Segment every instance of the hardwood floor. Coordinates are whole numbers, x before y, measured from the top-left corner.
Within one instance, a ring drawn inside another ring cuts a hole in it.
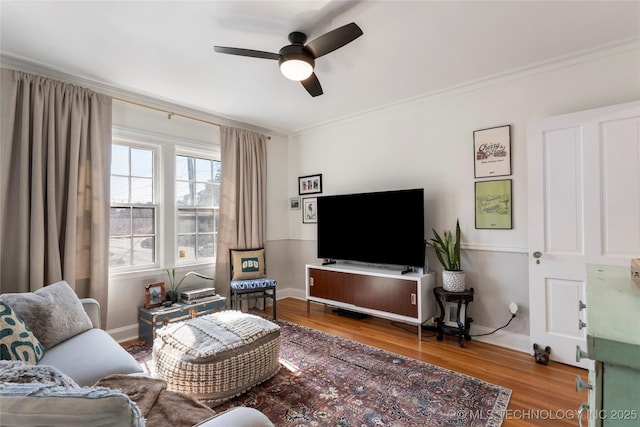
[[[277,301],[278,319],[285,320],[416,359],[512,389],[512,394],[503,426],[578,426],[577,410],[581,403],[587,401],[587,391],[575,392],[575,376],[580,375],[586,380],[585,370],[554,362],[546,366],[534,362],[532,355],[472,340],[466,341],[464,348],[459,348],[456,337],[446,337],[440,343],[431,332],[423,332],[422,342],[418,342],[416,328],[408,325],[399,325],[387,320],[371,317],[361,320],[339,316],[323,305],[312,303],[308,314],[306,301],[288,298]],[[582,421],[586,426],[586,415]]]

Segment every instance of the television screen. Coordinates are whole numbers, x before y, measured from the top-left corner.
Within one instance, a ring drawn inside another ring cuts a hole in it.
[[[417,267],[424,266],[424,189],[401,190],[317,197],[317,231],[318,257],[333,260],[346,260],[370,263]]]

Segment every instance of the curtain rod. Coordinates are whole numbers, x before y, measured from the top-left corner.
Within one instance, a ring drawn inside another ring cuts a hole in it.
[[[201,119],[183,114],[170,111],[163,109],[124,99],[115,97],[112,97],[113,100],[134,105],[153,110],[165,113],[167,113],[169,120],[174,116],[176,116],[200,122],[219,127],[223,126],[222,124],[214,122]],[[269,136],[265,136],[270,140],[272,138]]]

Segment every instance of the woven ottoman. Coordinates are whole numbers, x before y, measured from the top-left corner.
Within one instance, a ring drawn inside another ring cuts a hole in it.
[[[236,311],[224,311],[167,325],[159,330],[153,344],[153,358],[156,376],[166,381],[169,390],[185,393],[208,404],[213,407],[241,394],[274,376],[279,371],[280,327],[274,323],[260,317]]]

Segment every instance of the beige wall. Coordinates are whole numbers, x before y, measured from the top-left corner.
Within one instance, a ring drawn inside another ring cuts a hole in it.
[[[526,135],[528,123],[541,118],[640,99],[640,52],[636,49],[601,53],[599,57],[577,58],[569,62],[532,70],[394,106],[290,136],[289,155],[289,192],[294,196],[296,176],[323,173],[323,195],[420,187],[425,189],[425,229],[430,238],[432,226],[438,230],[451,229],[459,217],[463,235],[463,267],[467,272],[467,285],[476,288],[476,299],[470,306],[469,313],[474,319],[471,334],[485,332],[503,325],[509,318],[508,304],[513,301],[520,305],[520,315],[504,332],[487,338],[518,348],[527,348],[529,332],[527,218],[527,180]],[[475,230],[474,213],[473,130],[511,124],[512,152],[512,175],[504,178],[513,179],[513,230]],[[290,252],[297,255],[291,259],[291,285],[304,290],[304,263],[314,259],[316,226],[302,223],[297,211],[289,213]],[[429,250],[430,268],[440,273],[441,269],[433,253]]]

